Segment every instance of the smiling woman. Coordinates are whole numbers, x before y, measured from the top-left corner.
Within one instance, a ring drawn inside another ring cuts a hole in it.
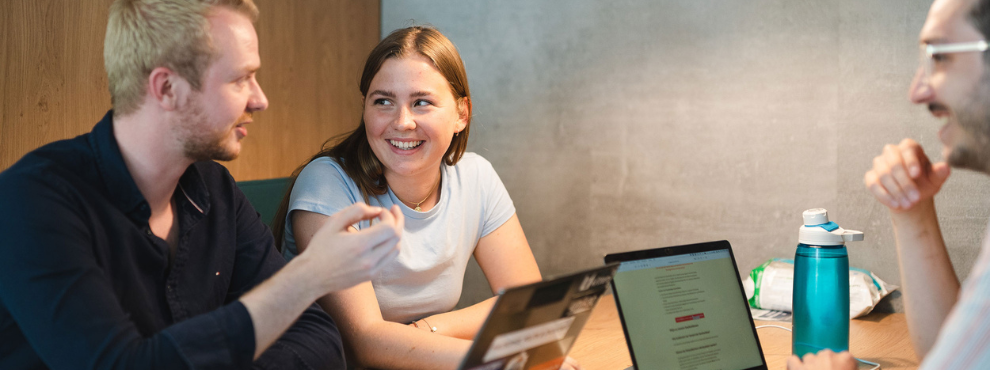
[[[472,255],[488,278],[492,292],[542,279],[518,220],[510,196],[489,162],[476,154],[465,152],[471,120],[471,99],[463,64],[453,44],[434,28],[412,27],[394,31],[378,44],[367,59],[360,86],[364,101],[362,122],[354,132],[328,141],[325,149],[298,171],[291,192],[286,196],[275,219],[274,232],[287,259],[305,250],[316,230],[336,211],[358,202],[385,207],[399,205],[406,220],[399,256],[370,282],[323,297],[318,302],[338,321],[353,360],[363,367],[436,369],[457,367],[491,308],[495,298],[452,312],[460,296],[465,269]],[[365,222],[353,226],[359,230],[370,225]]]

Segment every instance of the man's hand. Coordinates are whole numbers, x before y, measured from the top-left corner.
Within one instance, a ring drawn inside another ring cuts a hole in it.
[[[381,208],[368,206],[362,203],[356,203],[329,217],[323,225],[314,235],[306,248],[299,257],[307,259],[317,267],[313,273],[319,274],[319,280],[323,283],[320,295],[348,288],[371,279],[388,263],[392,261],[399,254],[399,244],[404,224],[404,218],[398,206],[393,206],[391,211]],[[374,226],[356,231],[347,231],[350,226],[362,220],[371,220]]]
[[[801,359],[793,355],[788,359],[787,366],[787,370],[854,370],[858,368],[855,360],[847,350],[840,353],[835,353],[830,350],[826,349],[816,354],[807,354]]]
[[[386,264],[397,256],[404,219],[398,207],[394,207],[391,211],[362,204],[355,204],[340,211],[326,220],[313,235],[309,247],[277,273],[239,298],[248,311],[255,328],[255,360],[318,298],[332,291],[347,288],[370,279]],[[376,220],[380,221],[365,230],[351,232],[347,230],[349,226],[363,220]]]
[[[886,145],[882,154],[874,158],[874,167],[864,175],[864,184],[878,200],[895,212],[902,212],[910,210],[921,201],[931,199],[940,189],[950,174],[950,169],[947,163],[941,162],[932,164],[919,144],[911,139],[904,139],[899,145]]]

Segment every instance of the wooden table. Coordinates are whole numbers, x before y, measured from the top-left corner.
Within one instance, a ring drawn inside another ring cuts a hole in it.
[[[904,314],[894,314],[872,313],[864,318],[852,320],[850,324],[850,347],[854,356],[881,364],[883,370],[906,369],[915,369],[919,366],[910,341]],[[624,370],[632,365],[619,317],[612,296],[603,296],[571,351],[570,356],[576,359],[586,370]],[[778,328],[758,328],[761,345],[770,370],[786,370],[786,362],[791,352],[791,333]],[[756,321],[757,326],[768,324],[790,327],[791,323]],[[872,366],[861,365],[859,369],[868,369]]]

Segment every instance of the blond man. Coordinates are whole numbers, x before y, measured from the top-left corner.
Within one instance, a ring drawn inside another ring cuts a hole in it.
[[[403,222],[400,211],[355,205],[333,216],[312,237],[311,247],[288,265],[274,249],[272,235],[218,160],[235,159],[254,113],[266,109],[268,102],[254,76],[261,66],[253,21],[259,13],[251,0],[117,0],[111,7],[104,52],[114,108],[88,134],[47,145],[30,153],[0,175],[0,207],[7,216],[0,225],[0,332],[0,369],[233,368],[344,368],[339,332],[330,317],[313,304],[316,298],[367,280],[396,255]],[[372,228],[351,234],[347,226],[365,219],[376,219]]]

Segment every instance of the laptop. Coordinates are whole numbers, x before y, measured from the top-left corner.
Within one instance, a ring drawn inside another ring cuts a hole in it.
[[[573,345],[599,299],[606,290],[619,264],[609,264],[576,273],[545,280],[537,283],[507,289],[500,292],[493,308],[459,368],[463,370],[541,370],[558,369]]]
[[[746,299],[729,241],[711,242],[605,255],[605,263],[620,263],[611,285],[634,367],[641,370],[665,369],[698,370],[718,369],[727,370],[768,369]]]

